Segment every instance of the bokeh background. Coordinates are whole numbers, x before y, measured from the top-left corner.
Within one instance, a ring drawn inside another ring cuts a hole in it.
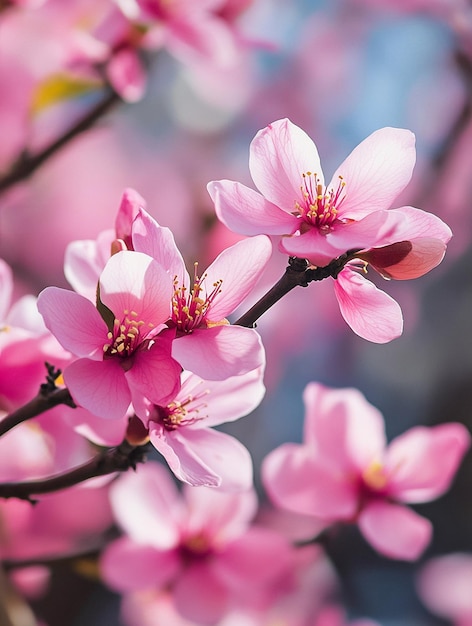
[[[410,204],[439,215],[455,232],[444,261],[432,274],[408,283],[382,282],[382,287],[401,303],[405,320],[404,336],[387,345],[373,345],[355,336],[341,318],[329,280],[292,292],[257,323],[267,349],[267,395],[260,408],[252,415],[225,428],[246,444],[255,460],[257,488],[262,457],[283,441],[301,441],[303,415],[302,390],[313,379],[334,387],[357,386],[385,416],[389,439],[413,425],[460,421],[472,428],[472,212],[472,8],[458,0],[391,1],[345,0],[254,0],[239,17],[236,25],[246,44],[236,67],[211,73],[198,71],[164,49],[146,54],[147,84],[143,98],[136,102],[118,102],[92,126],[60,149],[30,177],[0,194],[0,256],[13,267],[18,293],[37,293],[47,285],[68,286],[63,275],[64,247],[75,239],[91,239],[112,225],[124,188],[133,187],[147,200],[149,212],[163,225],[171,227],[189,266],[197,259],[203,266],[237,237],[217,222],[205,184],[222,177],[252,185],[248,169],[248,145],[257,131],[272,121],[287,116],[316,141],[327,178],[355,145],[380,126],[409,127],[417,137],[417,164],[412,181],[395,205]],[[24,145],[38,151],[95,103],[96,92],[57,102],[31,117],[22,85],[33,85],[62,64],[53,16],[61,0],[50,0],[40,5],[13,6],[0,12],[0,171],[6,173]],[[345,589],[345,602],[351,614],[371,617],[384,625],[424,626],[442,623],[427,612],[415,593],[414,579],[418,566],[384,560],[370,549],[354,529],[343,534],[335,551]],[[119,599],[92,578],[74,574],[60,564],[53,573],[56,606],[47,597],[37,602],[49,625],[119,625]],[[434,522],[435,538],[423,559],[451,551],[472,551],[472,461],[467,457],[450,492],[438,501],[416,509]],[[253,300],[282,276],[287,258],[276,252]],[[106,2],[69,1],[77,7],[77,20]]]

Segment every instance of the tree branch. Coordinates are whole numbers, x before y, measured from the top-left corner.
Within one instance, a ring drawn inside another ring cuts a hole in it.
[[[329,277],[336,278],[346,263],[354,258],[359,249],[349,251],[330,262],[327,266],[314,268],[310,267],[307,260],[295,257],[289,257],[289,264],[280,280],[248,311],[237,320],[234,324],[252,328],[255,326],[255,322],[271,307],[294,288],[298,286],[306,287],[311,281],[319,281]]]
[[[57,152],[65,145],[78,135],[91,127],[120,100],[119,96],[114,92],[110,92],[91,110],[71,128],[42,151],[35,155],[24,155],[15,163],[10,171],[2,178],[0,178],[0,194],[19,182],[26,179],[31,175],[46,161]]]
[[[43,479],[22,482],[0,483],[0,497],[5,498],[13,497],[34,502],[32,496],[56,491],[76,485],[91,478],[128,470],[130,468],[135,469],[137,464],[145,460],[145,446],[134,447],[125,440],[117,447],[104,450],[82,465],[62,474]]]

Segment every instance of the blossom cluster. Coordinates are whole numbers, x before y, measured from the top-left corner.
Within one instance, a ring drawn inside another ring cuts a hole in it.
[[[150,443],[184,487],[179,491],[163,465],[150,461],[112,481],[95,479],[66,492],[89,511],[102,491],[108,493],[94,523],[68,519],[59,541],[52,528],[36,535],[30,529],[47,525],[48,511],[63,507],[64,493],[42,497],[36,510],[27,502],[8,501],[1,507],[7,531],[2,551],[4,559],[29,558],[73,546],[89,546],[114,521],[122,534],[100,548],[99,567],[103,582],[123,595],[123,616],[128,624],[230,626],[234,625],[341,626],[348,619],[336,601],[337,580],[329,556],[338,528],[356,524],[366,542],[384,557],[413,561],[422,555],[432,538],[432,523],[407,505],[435,500],[448,490],[471,442],[466,426],[456,423],[414,427],[387,444],[383,415],[356,389],[335,389],[311,381],[303,392],[306,411],[303,443],[284,443],[264,457],[261,474],[267,502],[261,507],[253,483],[252,455],[238,439],[216,428],[254,412],[264,397],[265,349],[254,322],[292,287],[331,278],[343,318],[359,337],[385,344],[402,333],[402,314],[398,303],[364,277],[370,267],[387,279],[405,280],[420,277],[441,263],[452,231],[436,216],[410,206],[393,209],[389,206],[410,180],[415,160],[414,135],[405,129],[383,128],[366,139],[349,155],[326,186],[314,141],[287,119],[280,119],[258,132],[250,147],[250,173],[260,193],[232,180],[213,181],[207,186],[219,220],[245,238],[224,249],[203,272],[196,261],[189,272],[170,229],[159,224],[146,209],[146,202],[133,188],[125,189],[113,228],[99,234],[96,240],[76,240],[67,247],[64,271],[71,288],[46,287],[37,298],[24,297],[10,306],[13,289],[11,270],[0,263],[0,400],[5,422],[36,393],[44,362],[53,363],[42,395],[67,389],[69,406],[59,406],[6,434],[0,470],[5,483],[19,482],[71,469],[71,459],[86,463],[91,453],[86,441],[107,450],[125,444],[135,451]],[[237,320],[232,319],[251,301],[272,256],[273,242],[290,263],[282,279]],[[120,3],[140,21],[154,17],[147,2]],[[352,625],[374,623],[357,619]]]

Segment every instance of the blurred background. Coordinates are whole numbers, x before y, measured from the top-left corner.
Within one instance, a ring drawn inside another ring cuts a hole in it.
[[[326,0],[255,0],[227,3],[225,17],[239,46],[234,61],[226,64],[197,63],[177,46],[149,46],[141,52],[146,84],[123,100],[115,97],[90,126],[55,151],[30,176],[0,189],[0,255],[14,270],[16,295],[38,292],[47,285],[67,286],[63,273],[64,248],[71,240],[92,239],[113,224],[123,190],[132,186],[146,199],[149,212],[163,225],[170,226],[189,266],[198,259],[204,266],[238,237],[217,222],[206,188],[208,181],[226,178],[253,186],[248,169],[249,145],[257,130],[285,116],[304,129],[316,142],[327,179],[349,152],[372,131],[385,126],[409,128],[417,135],[417,163],[413,179],[395,206],[409,204],[439,215],[455,233],[442,264],[430,274],[411,282],[377,282],[402,305],[405,322],[404,336],[386,345],[372,345],[353,334],[341,318],[329,279],[292,292],[257,323],[267,350],[266,398],[254,414],[224,428],[248,446],[256,466],[256,486],[261,489],[258,471],[263,457],[280,443],[301,440],[304,411],[301,394],[308,381],[318,381],[334,387],[357,387],[385,416],[389,440],[413,425],[460,421],[472,428],[472,220],[470,202],[472,187],[472,8],[466,0]],[[37,155],[107,97],[102,74],[80,73],[94,53],[89,37],[113,2],[80,0],[0,3],[0,182],[24,152]],[[425,610],[415,591],[415,575],[421,564],[392,563],[374,553],[355,530],[344,532],[336,548],[347,608],[351,616],[367,616],[385,625],[423,626],[443,623]],[[72,573],[61,564],[53,571],[52,587],[63,602],[53,605],[48,595],[36,603],[48,625],[119,625],[119,599],[92,578]],[[435,502],[415,508],[434,523],[434,540],[422,560],[453,551],[472,552],[471,460],[468,455],[450,492]],[[276,251],[253,301],[281,276],[288,260]],[[71,69],[82,77],[82,92],[76,81],[49,79]],[[67,28],[77,34],[73,51]]]

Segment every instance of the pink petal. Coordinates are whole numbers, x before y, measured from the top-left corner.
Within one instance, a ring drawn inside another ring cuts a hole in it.
[[[134,249],[150,256],[156,260],[170,275],[173,280],[175,276],[181,284],[185,282],[187,274],[184,261],[180,252],[177,247],[171,229],[160,226],[146,211],[141,210],[134,221],[133,226],[132,233]]]
[[[374,284],[364,278],[347,264],[338,276],[335,282],[335,292],[343,318],[356,334],[363,338],[376,343],[386,343],[402,334],[403,326],[403,317],[398,303],[385,293],[377,288]]]
[[[265,354],[260,337],[255,330],[236,326],[223,325],[205,329],[196,329],[191,333],[176,339],[173,343],[172,355],[184,368],[193,372],[205,379],[212,380],[222,380],[226,378],[243,374],[258,368],[265,363]]]
[[[137,471],[124,473],[112,486],[110,492],[110,498],[113,510],[117,523],[135,542],[154,547],[160,550],[169,550],[176,547],[180,539],[179,525],[184,513],[178,491],[165,467],[155,462],[150,462],[139,465]]]
[[[358,520],[359,530],[376,551],[390,558],[411,561],[418,559],[426,548],[432,538],[432,525],[428,520],[406,507],[385,502],[378,501],[368,504],[359,515]]]
[[[122,537],[109,545],[102,554],[100,561],[101,574],[106,584],[116,591],[127,592],[151,588],[162,587],[169,583],[177,574],[179,569],[179,559],[176,551],[160,551],[151,546],[134,542],[127,537]]]
[[[369,403],[357,389],[330,389],[318,383],[309,383],[305,389],[303,396],[306,408],[306,414],[304,428],[304,441],[316,450],[319,455],[335,470],[348,472],[354,469],[361,470],[376,458],[381,459],[386,445],[386,437],[383,417],[379,411]]]
[[[395,232],[395,241],[399,241],[406,240],[411,241],[424,238],[430,238],[437,239],[447,245],[452,236],[451,230],[440,218],[435,215],[419,209],[409,206],[399,207],[388,212],[401,215],[405,218],[403,222],[399,222],[399,226]],[[393,240],[387,243],[394,243]]]
[[[247,532],[249,526],[257,511],[258,503],[255,491],[251,488],[243,491],[233,492],[224,492],[219,489],[205,488],[195,489],[184,485],[183,491],[188,509],[186,532],[189,536],[196,535],[204,531],[208,538],[215,539],[222,546]]]
[[[144,328],[149,329],[149,322],[155,326],[165,322],[169,319],[171,311],[171,299],[173,291],[172,279],[162,267],[149,256],[139,252],[125,250],[119,252],[111,257],[107,263],[100,277],[100,296],[103,303],[120,319],[126,311],[133,311],[137,314],[136,319],[146,322]]]
[[[263,368],[257,368],[256,370],[220,381],[205,381],[194,375],[185,379],[177,398],[180,402],[191,396],[198,398],[199,394],[206,393],[202,399],[205,406],[202,412],[203,416],[202,420],[194,424],[194,428],[213,426],[236,420],[250,413],[259,405],[265,394],[265,388],[263,382]]]
[[[143,97],[146,85],[146,74],[143,68],[140,60],[135,50],[131,48],[123,48],[112,55],[106,66],[106,71],[107,77],[114,89],[124,101],[132,103],[137,102]]]
[[[131,396],[124,372],[119,363],[114,360],[95,361],[86,358],[76,360],[67,367],[64,372],[64,380],[76,404],[86,409],[95,415],[107,419],[121,419],[127,413],[131,400]]]
[[[176,608],[181,615],[193,623],[208,625],[215,624],[222,618],[229,607],[228,591],[225,585],[211,570],[205,563],[194,563],[179,576],[173,590],[173,595]]]
[[[285,537],[281,534],[270,529],[252,526],[244,535],[229,544],[221,554],[219,558],[215,560],[212,566],[213,571],[233,589],[238,590],[243,594],[247,588],[247,581],[250,580],[255,587],[269,584],[288,571],[293,562],[293,550]]]
[[[67,421],[74,429],[79,434],[95,444],[101,446],[106,446],[110,447],[117,446],[122,442],[125,436],[128,424],[128,418],[125,414],[122,419],[114,419],[110,420],[95,416],[90,412],[84,409],[78,407],[72,411],[67,413]]]
[[[207,187],[208,191],[215,205],[215,210],[218,217],[228,228],[234,232],[249,236],[261,234],[276,235],[291,233],[297,228],[298,222],[297,218],[280,209],[255,191],[239,183],[226,180],[210,182]]]
[[[339,217],[357,219],[375,211],[389,208],[394,200],[410,181],[416,158],[414,134],[407,130],[387,127],[376,131],[359,144],[339,167],[334,174],[330,186],[337,188],[340,175],[346,184],[345,188],[346,198],[341,207],[339,213]]]
[[[470,436],[468,431],[461,423],[448,423],[429,428],[419,426],[411,429],[404,434],[394,439],[388,448],[385,462],[387,470],[390,474],[389,481],[389,492],[395,497],[405,502],[424,502],[437,498],[449,489],[451,483],[464,456],[470,445]]]
[[[132,226],[134,220],[140,211],[145,210],[146,206],[146,202],[144,199],[138,192],[131,188],[126,188],[123,193],[120,205],[115,221],[115,231],[116,238],[121,239],[126,242],[131,238]]]
[[[67,280],[74,290],[85,297],[92,302],[96,303],[96,294],[99,277],[110,255],[111,245],[116,236],[113,230],[108,230],[101,233],[98,241],[86,240],[73,241],[67,247],[65,252],[64,267],[64,273]],[[108,253],[105,257],[103,248],[107,248]]]
[[[107,335],[108,330],[105,323],[94,305],[87,299],[71,291],[54,287],[48,287],[39,294],[37,303],[38,309],[43,317],[46,326],[61,344],[65,348],[79,357],[87,357],[99,359],[103,359],[103,346],[108,342]]]
[[[460,626],[472,623],[472,555],[464,553],[453,553],[432,559],[422,568],[417,579],[417,588],[421,599],[430,611]]]
[[[218,281],[222,281],[220,291],[208,308],[206,318],[214,322],[221,321],[233,312],[253,290],[264,270],[271,256],[272,246],[268,237],[262,235],[243,240],[224,250],[205,271],[206,277],[204,284],[207,293],[212,291],[214,284]]]
[[[238,440],[227,434],[209,429],[194,429],[190,426],[185,426],[166,436],[166,442],[172,450],[177,458],[164,454],[163,447],[156,439],[151,429],[151,441],[165,457],[174,473],[182,480],[193,485],[217,486],[226,491],[238,491],[248,489],[252,484],[252,461],[248,451]]]
[[[265,128],[259,131],[251,143],[250,150],[249,167],[253,181],[265,198],[288,213],[294,211],[296,202],[303,198],[300,187],[303,181],[302,175],[309,171],[317,174],[322,185],[324,181],[318,152],[314,143],[306,133],[287,119],[281,119],[270,124]]]
[[[413,279],[422,276],[438,265],[444,257],[446,250],[446,245],[438,239],[426,238],[411,241],[406,241],[380,248],[374,248],[366,252],[359,255],[359,257],[366,261],[383,276],[390,279],[403,280]],[[397,260],[396,255],[402,246],[404,249],[403,258]]]
[[[171,342],[165,337],[158,335],[151,346],[147,349],[136,351],[130,368],[125,375],[129,385],[144,395],[155,404],[164,405],[175,397],[180,387],[180,374],[182,369],[179,363],[170,356]]]
[[[199,486],[218,487],[221,483],[221,477],[209,468],[206,462],[196,454],[191,445],[189,446],[185,438],[179,437],[177,432],[166,432],[165,429],[157,427],[153,428],[151,423],[149,434],[151,443],[155,448],[165,459],[170,469],[178,479],[193,486]]]
[[[312,451],[305,447],[295,444],[283,444],[268,455],[264,460],[262,466],[262,477],[264,486],[270,498],[276,506],[298,513],[333,520],[350,518],[355,512],[357,505],[357,486],[341,473],[330,471],[323,462],[313,457]]]

